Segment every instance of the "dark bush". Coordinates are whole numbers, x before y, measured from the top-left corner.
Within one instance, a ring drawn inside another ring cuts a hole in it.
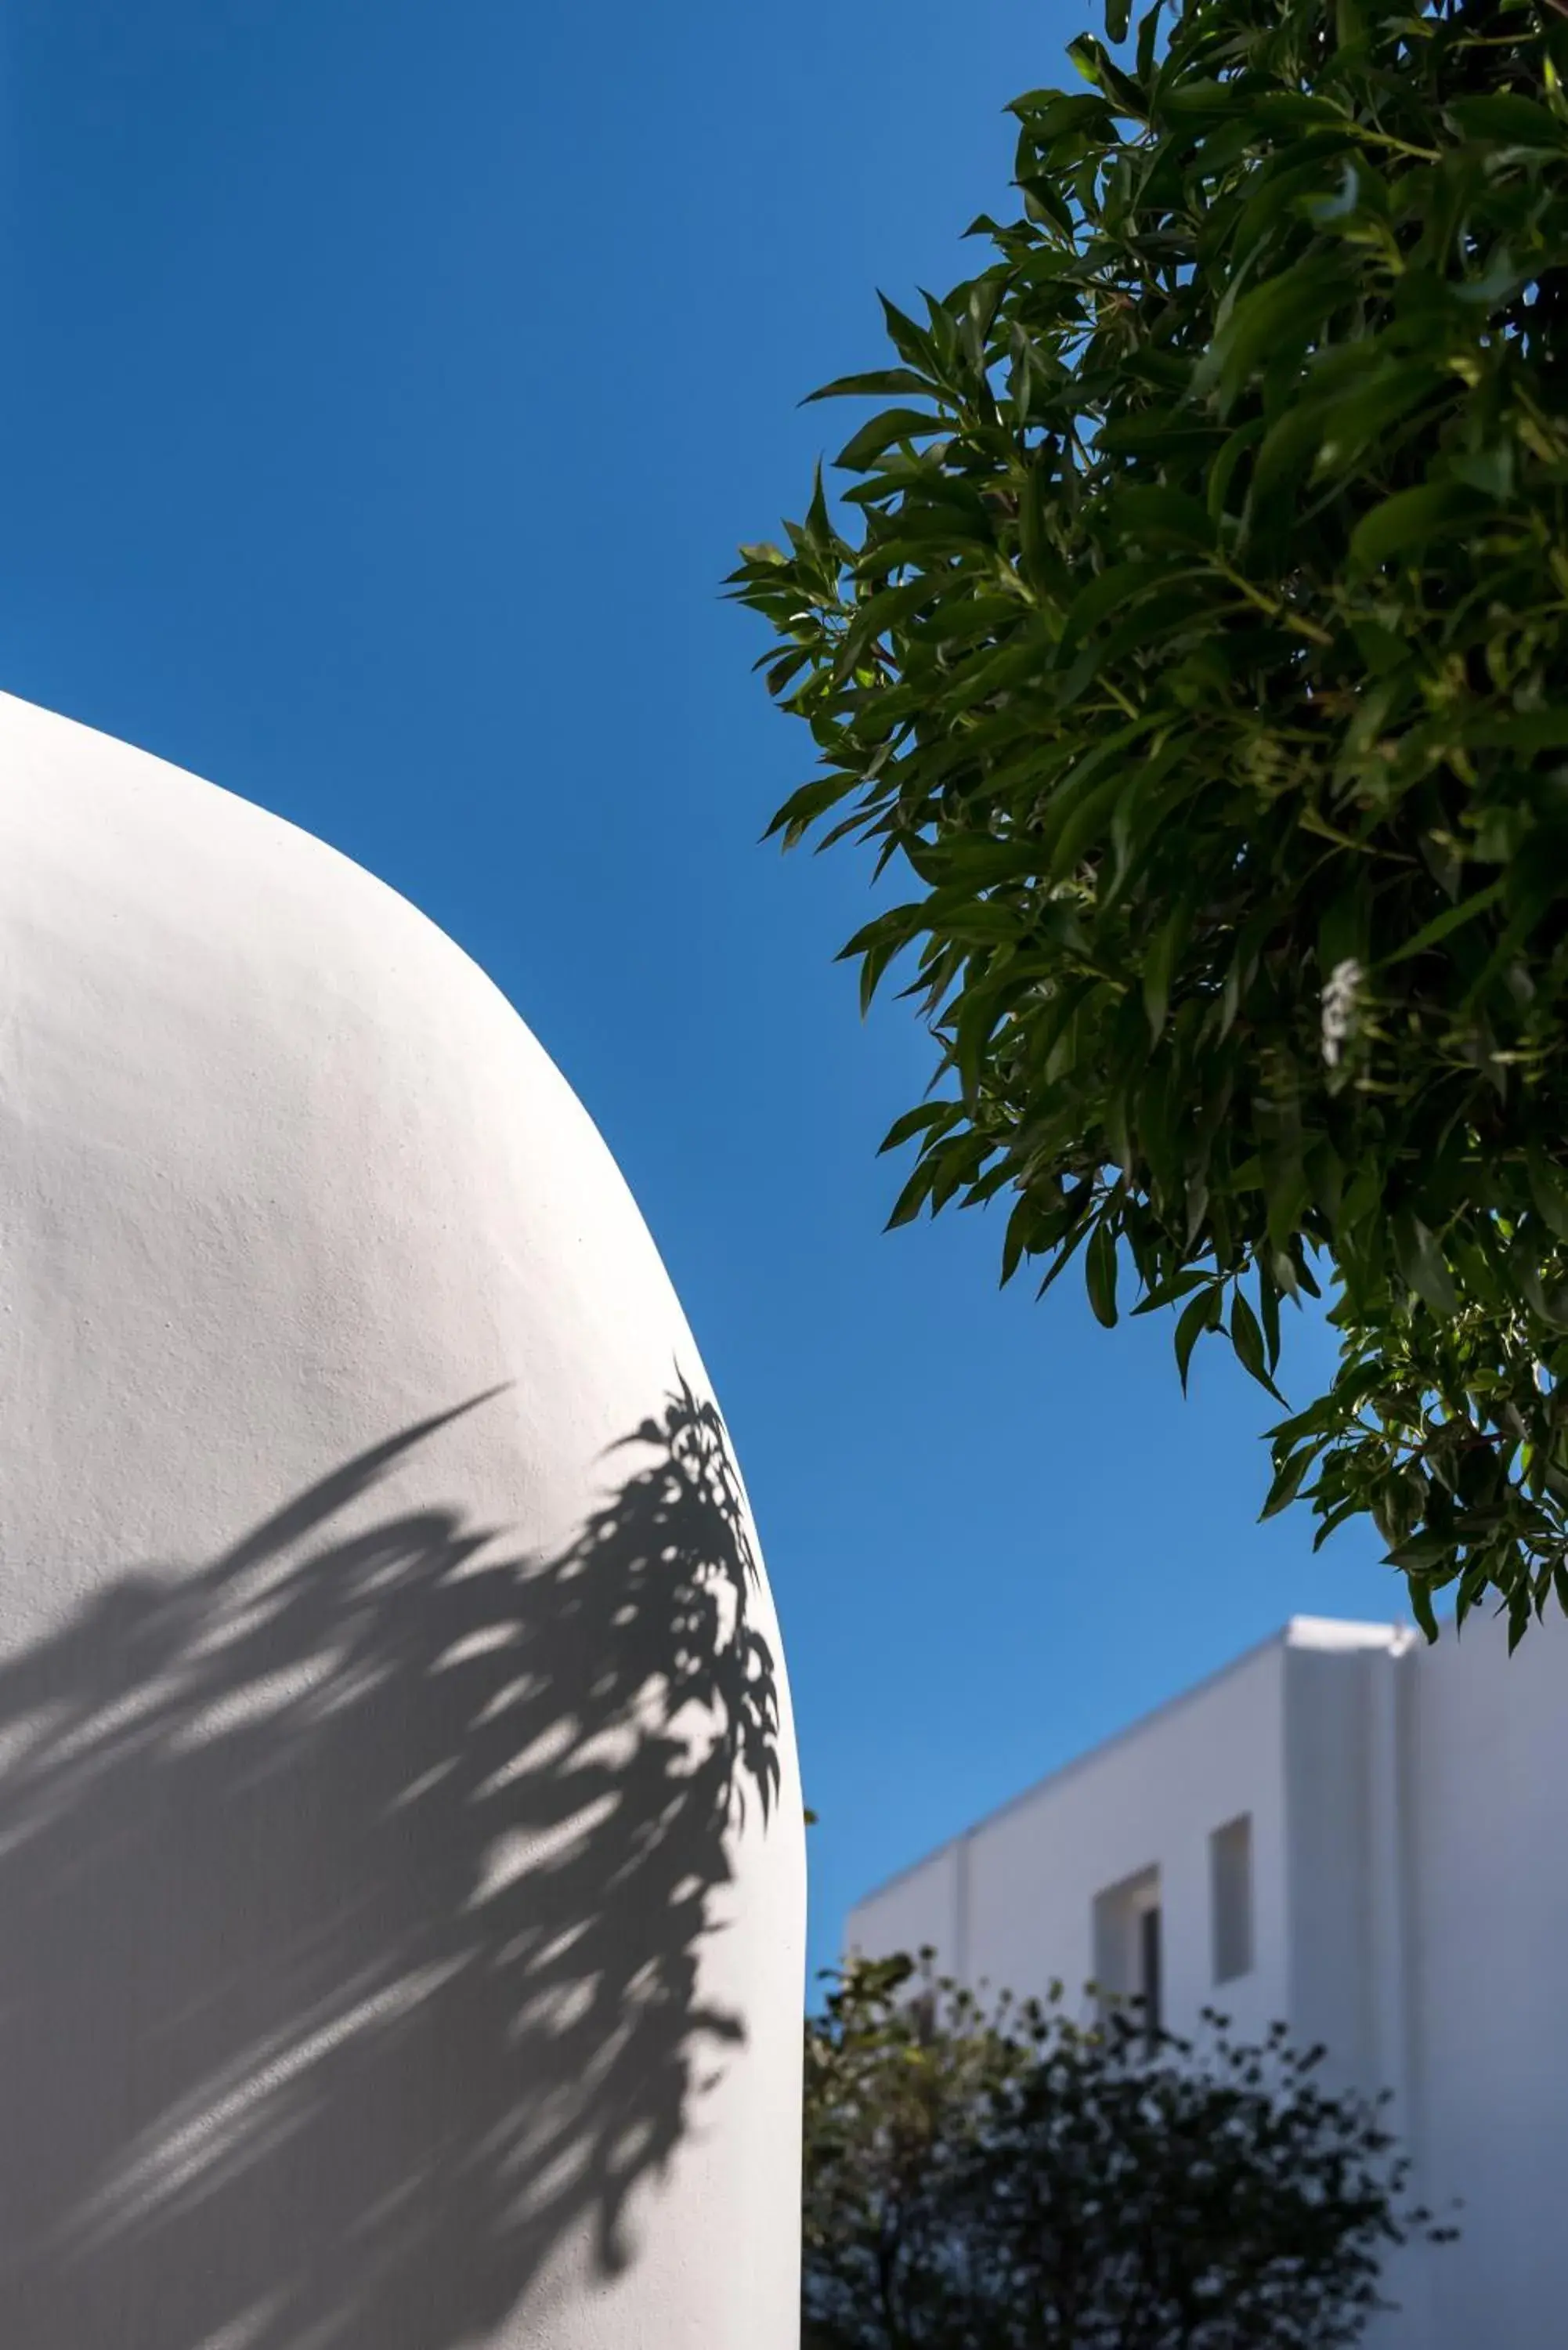
[[[902,1960],[851,1966],[838,1977],[824,2016],[807,2025],[804,2303],[805,2350],[1320,2350],[1355,2342],[1378,2298],[1380,2260],[1413,2229],[1441,2238],[1422,2212],[1401,2210],[1407,2167],[1369,2105],[1324,2091],[1316,2078],[1322,2051],[1294,2052],[1279,2028],[1262,2048],[1236,2044],[1216,2016],[1198,2044],[1155,2032],[1126,2007],[1085,2025],[1069,2019],[1058,1992],[1044,2005],[981,2004]]]

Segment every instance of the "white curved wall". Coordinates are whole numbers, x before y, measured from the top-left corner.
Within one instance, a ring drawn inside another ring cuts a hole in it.
[[[785,2350],[795,2335],[804,1840],[779,1639],[740,1489],[689,1333],[637,1211],[587,1118],[504,999],[451,943],[394,894],[297,830],[154,759],[26,705],[0,698],[0,2337],[10,2350]]]

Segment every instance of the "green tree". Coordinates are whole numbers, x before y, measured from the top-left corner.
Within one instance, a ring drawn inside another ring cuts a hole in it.
[[[1234,2044],[1214,2017],[1199,2045],[1157,2033],[1122,2008],[1090,2026],[1069,2020],[1057,1990],[1044,2005],[981,2004],[904,1959],[849,1966],[805,2036],[805,2350],[1322,2350],[1355,2341],[1378,2296],[1380,2258],[1414,2227],[1440,2238],[1422,2212],[1400,2213],[1407,2166],[1367,2105],[1325,2094],[1314,2078],[1321,2052],[1293,2053],[1278,2029],[1260,2049]]]
[[[1008,1200],[1002,1276],[1031,1262],[1047,1284],[1078,1254],[1098,1319],[1171,1306],[1181,1378],[1200,1336],[1220,1333],[1274,1394],[1283,1305],[1328,1290],[1341,1352],[1331,1386],[1276,1425],[1267,1514],[1304,1497],[1328,1532],[1370,1511],[1429,1636],[1441,1588],[1465,1611],[1493,1592],[1519,1636],[1568,1581],[1568,11],[1520,0],[1188,0],[1161,38],[1153,9],[1119,60],[1088,35],[1071,47],[1083,84],[1016,99],[1018,219],[974,223],[981,265],[918,319],[884,305],[896,363],[826,388],[885,401],[837,459],[852,478],[836,518],[819,485],[787,547],[747,547],[732,591],[774,626],[769,687],[815,736],[821,766],[774,820],[784,839],[860,840],[916,886],[850,942],[867,998],[901,956],[937,1045],[935,1087],[888,1138],[916,1148],[894,1222],[950,1203]],[[1127,0],[1109,0],[1110,42],[1127,39]]]

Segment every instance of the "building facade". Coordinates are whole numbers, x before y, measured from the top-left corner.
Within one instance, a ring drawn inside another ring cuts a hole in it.
[[[1400,2309],[1368,2331],[1378,2350],[1469,2350],[1488,2340],[1519,2350],[1557,2350],[1568,2324],[1568,2233],[1559,2221],[1568,2141],[1568,1633],[1555,1619],[1537,1628],[1511,1659],[1501,1626],[1478,1620],[1431,1648],[1403,1627],[1296,1618],[1279,1636],[1030,1790],[861,1901],[848,1919],[847,1946],[872,1955],[928,1946],[965,1983],[1035,1994],[1055,1979],[1147,1997],[1170,2029],[1189,2031],[1205,2006],[1218,2006],[1244,2037],[1283,2019],[1298,2044],[1322,2041],[1335,2084],[1392,2094],[1391,2120],[1416,2161],[1414,2189],[1436,2208],[1459,2201],[1458,2244],[1398,2255],[1385,2280]]]

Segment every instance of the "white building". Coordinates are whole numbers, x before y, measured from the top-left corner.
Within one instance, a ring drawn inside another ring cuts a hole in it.
[[[1298,2043],[1324,2042],[1338,2082],[1394,2092],[1391,2120],[1417,2161],[1415,2189],[1436,2206],[1462,2199],[1458,2244],[1404,2254],[1386,2278],[1401,2311],[1368,2333],[1381,2350],[1557,2350],[1568,2334],[1568,1636],[1555,1620],[1535,1629],[1511,1659],[1499,1625],[1479,1619],[1431,1648],[1402,1627],[1297,1618],[1280,1635],[1020,1796],[864,1899],[850,1915],[847,1945],[871,1955],[932,1945],[946,1969],[969,1983],[1039,1993],[1054,1979],[1154,1994],[1164,2022],[1182,2032],[1215,2004],[1248,2036],[1282,2018]]]

